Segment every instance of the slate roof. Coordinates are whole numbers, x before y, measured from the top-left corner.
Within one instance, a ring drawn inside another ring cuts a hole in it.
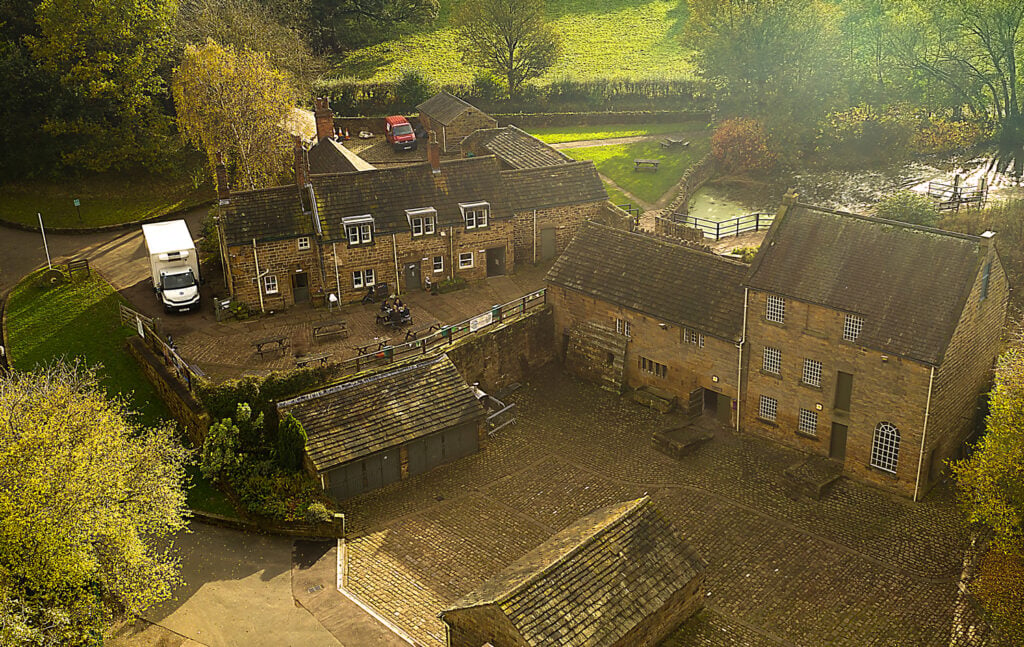
[[[278,404],[280,415],[291,414],[301,422],[308,436],[306,451],[316,469],[323,471],[452,427],[481,420],[485,415],[484,409],[446,354],[435,358],[363,379],[325,388]]]
[[[517,212],[591,202],[606,201],[609,197],[592,161],[581,161],[545,167],[502,171],[502,175],[512,200],[513,210]]]
[[[443,125],[449,125],[456,118],[466,110],[473,108],[471,104],[445,91],[442,91],[417,106],[417,110]]]
[[[589,221],[584,223],[574,239],[553,265],[546,278],[547,282],[634,310],[664,321],[693,328],[719,338],[734,341],[741,338],[743,310],[743,282],[748,266],[735,261],[648,235],[623,231]]]
[[[307,153],[310,172],[318,174],[373,170],[375,167],[361,158],[353,152],[349,150],[341,143],[329,137],[314,144]]]
[[[288,185],[235,193],[231,194],[229,204],[226,209],[224,227],[225,240],[229,246],[249,244],[256,238],[259,242],[303,236],[313,236],[315,232],[312,215],[303,213],[299,187],[293,184]]]
[[[442,613],[442,618],[469,608],[493,605],[503,614],[528,645],[604,647],[615,643],[646,618],[660,609],[675,593],[705,571],[706,563],[689,543],[653,506],[647,496],[640,499],[614,505],[591,514],[561,531]]]
[[[464,152],[474,152],[474,154],[494,154],[511,168],[533,168],[563,164],[573,161],[569,157],[533,136],[514,126],[510,125],[502,128],[482,129],[476,131],[464,138],[461,144]]]
[[[497,160],[491,156],[441,161],[441,173],[434,174],[429,163],[379,169],[362,172],[311,176],[317,200],[317,205],[326,241],[340,241],[345,239],[342,217],[373,215],[375,231],[378,235],[410,231],[406,210],[431,207],[436,210],[438,227],[464,225],[459,203],[490,202],[490,219],[512,218],[510,201],[501,177]]]
[[[752,288],[862,316],[865,323],[856,343],[878,350],[935,365],[940,363],[958,322],[981,263],[980,238],[903,223],[817,208],[797,203],[787,208],[784,216],[774,221],[751,268],[748,284]]]

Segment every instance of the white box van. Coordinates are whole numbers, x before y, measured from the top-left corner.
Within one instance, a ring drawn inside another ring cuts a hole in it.
[[[200,302],[199,282],[200,284],[199,263],[195,246],[185,220],[176,220],[142,225],[142,229],[149,258],[154,289],[166,312],[182,311],[199,308]]]

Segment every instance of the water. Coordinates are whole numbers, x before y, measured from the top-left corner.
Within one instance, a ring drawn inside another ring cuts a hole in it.
[[[706,185],[695,193],[690,202],[688,215],[706,220],[718,222],[731,219],[757,211],[757,208],[752,207],[744,201],[733,196],[717,185]]]

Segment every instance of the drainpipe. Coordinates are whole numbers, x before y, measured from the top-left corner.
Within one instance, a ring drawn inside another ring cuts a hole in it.
[[[260,271],[257,250],[256,238],[253,238],[253,248],[255,267],[257,279],[257,289],[260,301],[261,312],[265,314],[265,309],[263,295],[263,289],[261,284],[261,280],[265,275],[269,273],[269,270],[265,270],[262,274]]]
[[[450,253],[450,275],[454,280],[456,268],[454,253],[454,228],[450,226],[449,231]]]
[[[743,321],[741,331],[741,338],[737,345],[738,353],[737,380],[736,418],[735,431],[740,432],[740,418],[742,398],[742,353],[745,342],[747,321],[748,303],[749,288],[744,287],[744,300]]]
[[[930,373],[928,392],[926,403],[925,414],[919,456],[919,463],[917,471],[913,501],[917,502],[918,496],[919,488],[927,430],[930,407],[930,403],[932,395],[935,369],[932,365]]]
[[[537,262],[537,211],[535,208],[533,211],[533,263],[536,264]]]
[[[399,271],[399,266],[397,252],[397,245],[396,234],[392,234],[393,242],[393,249],[394,261],[396,272],[396,279],[395,294],[397,295],[401,294],[401,279]]]
[[[332,251],[334,262],[335,267],[336,283],[337,297],[338,301],[338,306],[340,307],[342,302],[341,300],[340,279],[338,267],[338,263],[336,249],[336,243],[332,243]]]

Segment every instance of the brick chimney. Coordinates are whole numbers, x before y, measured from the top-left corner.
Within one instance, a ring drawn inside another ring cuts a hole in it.
[[[218,152],[216,156],[216,164],[215,169],[218,200],[220,205],[227,205],[230,201],[230,189],[227,172],[222,153]]]
[[[436,139],[436,135],[434,131],[430,131],[429,135],[428,152],[428,160],[432,168],[432,172],[435,174],[441,174],[440,159],[440,146]]]
[[[295,179],[297,186],[302,187],[308,183],[309,172],[307,155],[300,136],[292,134],[293,143]]]
[[[334,135],[334,115],[329,106],[329,101],[326,97],[315,98],[315,109],[314,113],[315,117],[317,137],[318,142],[330,137]]]
[[[987,258],[993,242],[996,232],[991,230],[988,230],[980,235],[979,248],[979,254],[982,259]]]

